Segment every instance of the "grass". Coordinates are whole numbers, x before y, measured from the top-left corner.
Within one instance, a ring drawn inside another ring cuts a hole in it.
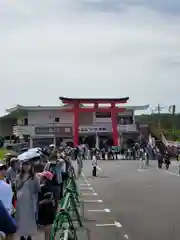
[[[5,154],[8,153],[8,150],[4,148],[0,148],[0,160],[3,160]]]

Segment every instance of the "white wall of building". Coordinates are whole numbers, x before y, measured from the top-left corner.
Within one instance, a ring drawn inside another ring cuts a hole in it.
[[[107,118],[97,118],[94,112],[93,117],[93,122],[96,124],[107,123],[111,123],[111,117]],[[126,110],[126,111],[118,113],[117,115],[120,120],[121,116],[122,118],[125,117],[131,117],[132,115],[133,119],[133,123],[134,121],[134,111],[132,110]]]
[[[34,111],[28,112],[28,125],[43,125],[50,124],[54,123],[55,119],[55,118],[59,118],[60,120],[59,124],[60,123],[67,124],[72,123],[73,119],[73,114],[70,112],[66,112],[54,110],[52,111],[43,110],[41,111]]]
[[[34,131],[34,127],[33,127],[30,125],[26,126],[22,126],[21,124],[21,126],[17,125],[13,127],[13,133],[17,136],[21,137],[23,135],[29,135],[33,136],[35,135]]]
[[[94,122],[95,124],[106,123],[111,123],[111,118],[98,118],[94,117]]]
[[[57,110],[48,110],[42,109],[44,110],[39,110],[29,111],[23,116],[19,117],[18,121],[18,125],[14,127],[14,132],[17,132],[21,134],[27,134],[33,136],[35,136],[34,128],[39,126],[46,127],[61,126],[65,126],[69,125],[72,126],[73,122],[73,114],[72,112],[68,112]],[[80,113],[79,116],[79,124],[81,128],[89,128],[88,132],[94,132],[91,127],[104,128],[107,130],[102,130],[102,132],[112,132],[112,128],[111,117],[107,118],[97,118],[95,114],[96,113]],[[118,126],[118,131],[121,132],[136,131],[136,125],[134,124],[127,124],[124,126]],[[134,111],[126,111],[122,113],[117,114],[119,119],[124,116],[124,117],[133,116]],[[24,119],[28,117],[28,125],[24,125]],[[59,118],[59,122],[55,122],[55,118]],[[2,129],[0,128],[0,129],[2,133],[2,130],[5,132],[6,128]],[[4,132],[3,135],[6,134]]]
[[[23,125],[24,123],[24,118],[28,118],[28,125],[43,125],[54,124],[55,122],[55,118],[59,118],[59,124],[72,124],[73,122],[73,113],[69,112],[54,110],[39,110],[37,111],[29,111],[26,115],[22,116],[18,119],[18,123],[19,125]],[[89,113],[85,114],[80,113],[79,119],[80,121],[80,125],[84,125],[87,121],[87,125],[94,124],[100,124],[107,123],[111,123],[111,118],[97,118],[95,115],[95,113]],[[118,116],[133,116],[133,111],[126,111],[122,113],[119,113]]]

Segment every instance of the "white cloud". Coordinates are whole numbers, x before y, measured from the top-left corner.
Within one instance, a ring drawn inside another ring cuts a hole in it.
[[[173,18],[153,10],[147,6],[133,5],[124,1],[123,6],[119,11],[109,10],[103,11],[95,5],[91,7],[81,0],[42,0],[16,1],[0,0],[0,57],[1,96],[0,94],[1,103],[0,112],[3,113],[4,109],[16,104],[58,104],[58,95],[81,97],[85,96],[90,97],[119,97],[128,95],[132,98],[131,103],[136,104],[152,104],[161,103],[166,105],[178,102],[180,85],[179,81],[180,67],[180,22],[178,18]]]

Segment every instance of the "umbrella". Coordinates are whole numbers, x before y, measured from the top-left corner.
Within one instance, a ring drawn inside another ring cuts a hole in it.
[[[41,154],[42,150],[43,149],[36,147],[38,148],[32,148],[27,151],[29,152],[40,152]]]
[[[31,148],[33,149],[29,149],[28,152],[34,152],[38,153],[43,156],[43,150],[40,148]]]
[[[42,154],[36,151],[34,151],[30,150],[30,151],[25,152],[21,154],[18,156],[18,160],[22,161],[26,161],[30,160],[34,158],[41,157],[42,155]]]

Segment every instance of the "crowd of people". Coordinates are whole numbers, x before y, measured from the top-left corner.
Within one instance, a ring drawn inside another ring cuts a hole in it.
[[[46,149],[42,150],[42,156],[41,160],[30,158],[9,157],[3,161],[0,162],[0,236],[4,238],[6,236],[7,239],[12,240],[15,234],[22,240],[31,240],[38,232],[38,230],[44,231],[45,235],[45,240],[49,240],[52,226],[55,216],[59,206],[59,202],[63,197],[63,189],[68,177],[68,171],[72,166],[72,159],[76,160],[77,166],[77,176],[80,176],[83,165],[83,160],[90,159],[92,160],[92,173],[93,177],[96,177],[96,170],[101,170],[98,166],[98,160],[115,159],[140,159],[144,160],[146,155],[148,146],[142,142],[140,143],[136,143],[132,146],[126,149],[120,148],[115,152],[112,147],[98,149],[96,148],[90,149],[84,144],[75,148],[72,148],[68,146],[57,148],[53,145],[51,145]],[[158,161],[158,167],[161,168],[164,162],[168,170],[170,162],[168,153],[163,154],[157,149],[152,149],[152,151]]]
[[[47,156],[43,160],[43,162],[38,162],[31,158],[20,160],[16,157],[11,158],[9,162],[3,161],[0,162],[0,236],[12,240],[15,234],[22,240],[31,240],[38,232],[38,230],[44,231],[45,235],[45,240],[49,240],[50,238],[51,227],[53,223],[55,216],[59,206],[59,202],[63,196],[63,188],[68,176],[68,168],[73,165],[64,149],[57,149],[51,146],[48,150]],[[40,169],[42,171],[36,171]]]

